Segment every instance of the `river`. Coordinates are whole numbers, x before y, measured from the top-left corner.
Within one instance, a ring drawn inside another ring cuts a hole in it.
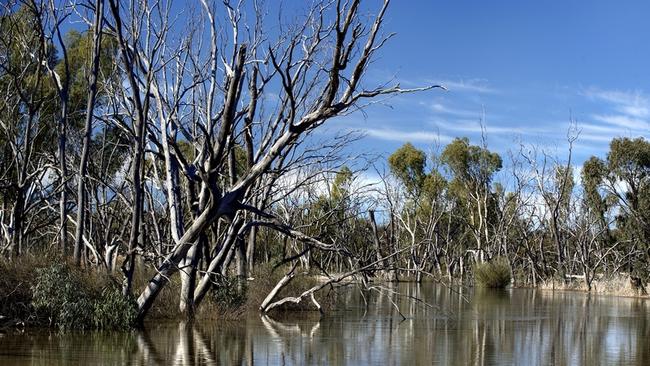
[[[197,321],[193,326],[176,322],[150,322],[144,331],[122,332],[65,332],[30,330],[21,333],[0,334],[0,365],[226,365],[528,365],[650,365],[650,305],[648,300],[567,292],[526,289],[492,290],[451,289],[426,282],[422,285],[401,284],[363,295],[352,287],[341,291],[336,308],[322,315],[310,312],[279,315],[274,318],[253,315],[238,321]],[[412,300],[412,296],[423,299],[427,304]],[[406,320],[395,310],[397,304]],[[399,292],[390,296],[389,291]]]

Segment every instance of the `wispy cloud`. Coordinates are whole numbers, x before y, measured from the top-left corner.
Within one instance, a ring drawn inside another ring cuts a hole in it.
[[[647,130],[650,125],[648,118],[650,118],[650,96],[640,91],[630,91],[606,90],[594,88],[590,88],[583,93],[588,99],[600,102],[605,102],[614,110],[610,113],[604,114],[595,114],[591,117],[596,121],[626,129],[633,130]]]
[[[615,105],[616,109],[623,114],[639,118],[645,118],[650,117],[650,98],[640,91],[629,91],[605,90],[594,88],[585,90],[584,95],[591,99],[608,102]]]
[[[382,140],[389,141],[404,142],[408,141],[415,142],[449,142],[453,139],[448,136],[433,132],[425,131],[405,131],[386,128],[368,128],[363,130],[368,136]]]
[[[493,94],[499,91],[487,85],[487,81],[483,79],[462,79],[458,80],[432,80],[432,82],[445,86],[449,91],[454,92],[470,92],[486,94]]]
[[[589,88],[583,94],[587,98],[600,104],[605,106],[606,113],[595,113],[591,115],[592,123],[580,124],[581,132],[580,139],[589,141],[600,142],[609,142],[613,137],[628,136],[632,137],[645,135],[650,127],[650,96],[641,91],[632,91],[606,90],[595,88]]]
[[[594,114],[592,117],[597,121],[603,122],[610,125],[614,125],[625,129],[634,130],[647,130],[650,125],[647,121],[630,116],[626,115],[608,115]]]
[[[443,114],[453,116],[469,118],[480,118],[482,112],[474,110],[452,108],[438,102],[437,102],[430,105],[431,110],[437,114]]]
[[[551,132],[551,130],[545,128],[531,127],[519,127],[494,125],[486,122],[482,127],[479,121],[468,120],[464,120],[451,121],[447,121],[437,120],[433,122],[435,126],[440,128],[440,130],[476,134],[485,131],[488,135],[492,134],[499,135],[520,135],[541,134]]]

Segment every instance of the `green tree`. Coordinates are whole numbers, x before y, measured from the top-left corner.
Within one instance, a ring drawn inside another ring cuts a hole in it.
[[[416,195],[421,188],[425,177],[426,155],[424,152],[414,147],[411,143],[408,142],[388,157],[388,161],[391,172],[395,175],[404,186],[409,194]]]
[[[495,174],[502,168],[502,160],[500,156],[484,147],[475,145],[471,145],[468,138],[456,138],[446,146],[441,155],[441,160],[453,177],[450,186],[451,193],[456,197],[460,206],[464,206],[465,214],[459,217],[465,216],[468,228],[476,243],[477,260],[483,262],[487,253],[489,258],[489,244],[492,237],[489,231],[489,220],[498,216],[493,210],[498,207],[490,187]]]
[[[581,181],[585,196],[585,202],[590,211],[600,223],[602,225],[607,227],[607,223],[605,218],[605,214],[607,210],[607,203],[605,198],[601,194],[601,188],[607,173],[606,163],[600,159],[592,155],[583,165],[581,176]]]
[[[610,190],[617,199],[620,205],[620,209],[617,219],[617,231],[621,239],[631,242],[629,249],[628,264],[629,270],[647,279],[648,275],[647,267],[650,259],[650,143],[641,137],[633,139],[626,138],[616,138],[611,141],[609,154],[607,154],[608,184]]]

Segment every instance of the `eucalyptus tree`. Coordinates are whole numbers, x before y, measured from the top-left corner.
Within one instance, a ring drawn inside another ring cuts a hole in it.
[[[522,155],[529,165],[532,171],[538,197],[540,198],[543,209],[540,213],[542,226],[540,230],[545,234],[550,233],[552,244],[555,248],[555,261],[553,268],[560,277],[564,278],[567,270],[568,245],[567,222],[575,185],[573,173],[573,148],[579,134],[576,126],[572,123],[567,132],[567,142],[568,146],[566,159],[563,161],[559,158],[543,150],[539,151],[534,145],[528,153]],[[546,256],[543,261],[546,262]]]
[[[625,247],[627,253],[626,257],[628,270],[636,276],[646,277],[650,254],[648,254],[648,240],[650,240],[650,143],[641,137],[633,139],[629,138],[616,138],[611,141],[606,163],[599,163],[607,166],[607,173],[603,179],[608,192],[618,205],[619,211],[616,218],[617,240],[628,243]]]
[[[196,257],[201,251],[201,236],[218,221],[228,229],[227,238],[235,238],[254,223],[244,224],[239,220],[247,211],[262,217],[272,216],[257,207],[249,192],[272,171],[274,163],[287,157],[309,133],[331,118],[350,112],[377,96],[408,92],[422,89],[403,89],[399,86],[367,88],[361,83],[370,62],[376,53],[392,34],[382,35],[381,28],[389,1],[384,2],[369,25],[360,12],[360,1],[315,3],[299,24],[287,26],[278,34],[267,32],[263,10],[256,5],[250,8],[225,2],[220,6],[202,1],[202,14],[206,32],[190,32],[184,44],[192,44],[176,53],[182,58],[187,53],[187,76],[181,76],[184,93],[180,99],[182,108],[176,125],[194,149],[192,159],[182,152],[178,142],[168,139],[160,144],[169,144],[185,178],[198,185],[197,201],[191,203],[193,212],[178,240],[138,299],[141,319],[145,316],[161,290],[183,262],[184,273],[196,277]],[[150,11],[143,11],[144,17],[126,11],[129,7],[110,0],[112,24],[122,57],[122,67],[128,81],[130,108],[124,108],[133,122],[134,146],[131,165],[134,209],[128,251],[129,256],[135,255],[142,208],[141,168],[152,95],[157,84],[153,82],[169,65],[156,58],[169,28],[168,8],[158,4]],[[209,271],[223,261],[223,256],[215,256],[208,263],[208,273],[200,280],[196,290],[191,285],[183,298],[200,300],[210,284]],[[237,174],[234,169],[235,147],[242,138],[255,151],[245,170]],[[207,52],[201,53],[200,46],[208,38]],[[141,19],[147,22],[144,27],[132,26]],[[323,246],[321,242],[305,239],[314,245]],[[193,304],[187,304],[187,312],[192,313]],[[127,280],[133,272],[127,267]],[[141,29],[150,29],[151,33],[144,34]]]
[[[3,194],[2,200],[3,208],[2,226],[4,240],[12,255],[17,256],[23,251],[28,243],[29,233],[36,228],[48,227],[52,219],[44,209],[45,203],[56,190],[53,183],[48,181],[48,176],[54,169],[52,156],[54,152],[48,142],[57,137],[51,132],[57,130],[54,122],[56,114],[56,92],[47,71],[56,65],[56,56],[53,45],[44,39],[41,16],[43,9],[40,4],[8,2],[2,5],[2,15],[0,15],[0,87],[2,91],[0,110],[0,139],[5,147],[2,156],[3,170],[0,177]],[[42,241],[46,242],[51,238],[44,234]]]
[[[409,251],[409,255],[406,262],[406,268],[408,271],[417,272],[417,263],[421,263],[422,259],[417,257],[416,250],[418,241],[422,239],[420,234],[422,223],[422,219],[417,212],[419,207],[425,179],[426,154],[409,143],[406,143],[392,154],[388,157],[388,163],[392,174],[396,177],[401,189],[397,191],[399,195],[396,201],[398,205],[398,211],[395,219],[399,222],[403,233],[408,237],[407,240]]]
[[[404,230],[408,234],[411,250],[407,267],[414,272],[418,282],[422,280],[423,273],[429,273],[434,268],[441,274],[440,260],[442,255],[441,238],[441,224],[447,208],[446,195],[447,182],[439,170],[440,166],[439,157],[434,154],[428,159],[425,152],[416,148],[411,143],[406,143],[392,154],[387,160],[392,173],[400,184],[403,197],[396,200],[403,203],[397,218]],[[431,166],[427,166],[430,160]]]
[[[86,190],[88,177],[88,164],[90,153],[90,147],[93,130],[93,117],[97,96],[101,54],[103,20],[104,20],[104,0],[96,0],[94,4],[94,18],[92,26],[92,42],[89,72],[87,101],[85,111],[84,122],[78,173],[76,225],[73,254],[75,263],[79,265],[81,261],[81,251],[83,243],[84,227],[86,221],[87,199],[87,194]]]
[[[491,185],[495,174],[502,168],[502,159],[498,154],[488,150],[486,146],[471,145],[467,138],[456,138],[446,146],[441,155],[441,160],[451,174],[452,178],[450,185],[460,200],[465,203],[468,227],[476,243],[476,260],[482,262],[490,257],[490,249],[489,245],[492,238],[488,221],[495,215],[494,208],[494,198]]]

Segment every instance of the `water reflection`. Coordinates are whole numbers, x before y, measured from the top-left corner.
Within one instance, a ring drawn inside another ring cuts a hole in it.
[[[303,365],[307,364],[362,365],[372,364],[407,365],[436,364],[469,365],[511,364],[524,365],[571,365],[614,364],[642,365],[650,363],[650,328],[648,302],[641,299],[599,296],[567,292],[549,292],[519,289],[506,291],[482,290],[463,292],[429,284],[421,286],[402,284],[391,289],[400,294],[374,291],[362,295],[356,290],[345,291],[339,302],[341,308],[322,317],[317,313],[305,313],[277,318],[253,316],[237,322],[209,322],[204,324],[168,323],[149,324],[145,331],[126,333],[109,333],[95,332],[63,334],[36,332],[14,335],[6,334],[0,337],[0,365],[170,365]],[[412,301],[411,297],[422,298],[433,304],[434,308]],[[394,306],[399,306],[407,319],[402,321]]]

